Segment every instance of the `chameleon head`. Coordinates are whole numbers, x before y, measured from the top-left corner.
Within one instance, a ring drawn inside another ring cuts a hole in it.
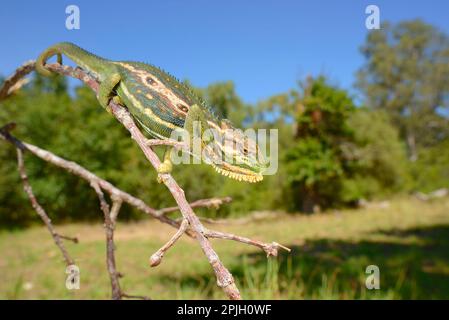
[[[263,180],[263,173],[266,169],[268,164],[254,139],[244,134],[240,129],[235,129],[227,122],[222,122],[221,127],[217,130],[212,128],[213,139],[203,147],[203,158],[214,167],[217,172],[234,179],[253,183]]]

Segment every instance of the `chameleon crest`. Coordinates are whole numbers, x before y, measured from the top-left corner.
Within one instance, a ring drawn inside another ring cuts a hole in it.
[[[155,66],[139,62],[106,60],[87,51],[71,43],[64,42],[51,46],[40,55],[36,63],[36,68],[39,73],[48,76],[52,74],[45,66],[46,60],[57,54],[58,62],[62,63],[61,54],[65,55],[98,80],[100,84],[98,95],[99,103],[108,110],[108,104],[111,99],[125,105],[142,128],[152,137],[159,139],[170,139],[174,130],[184,130],[190,138],[189,144],[189,153],[204,160],[215,168],[217,172],[240,181],[255,182],[263,180],[262,174],[266,168],[266,163],[255,141],[245,135],[239,130],[235,130],[228,120],[219,118],[208,105],[193,92],[191,88],[168,73]],[[172,168],[171,154],[173,149],[168,147],[164,156],[164,161],[158,169],[158,173],[169,173]],[[196,152],[192,143],[195,136],[200,136],[201,152]]]

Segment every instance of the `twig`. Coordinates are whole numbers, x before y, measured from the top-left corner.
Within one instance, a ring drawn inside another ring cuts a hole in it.
[[[170,240],[155,253],[150,257],[150,265],[151,267],[155,267],[159,265],[166,251],[175,244],[176,241],[184,234],[187,229],[189,224],[187,220],[185,218],[181,223],[180,227]]]
[[[110,216],[112,223],[115,225],[120,209],[121,209],[122,201],[120,198],[116,197],[117,198],[113,199],[113,205],[111,209]]]
[[[26,61],[23,65],[16,69],[13,75],[12,75],[6,79],[0,89],[0,100],[2,100],[13,93],[13,92],[18,90],[22,86],[27,82],[22,80],[26,75],[33,71],[35,67],[35,61]]]
[[[23,159],[23,152],[20,148],[16,148],[17,152],[17,160],[19,172],[23,183],[24,189],[33,207],[44,223],[52,236],[55,243],[60,250],[63,256],[67,266],[74,264],[74,260],[70,256],[65,247],[61,238],[69,238],[60,235],[56,232],[51,222],[51,220],[43,208],[38,202],[34,194],[27,175],[26,172]],[[78,238],[71,238],[73,242],[78,242]]]
[[[220,232],[221,231],[206,230],[205,234],[207,237],[227,240],[231,240],[239,242],[258,247],[262,249],[267,253],[267,257],[272,256],[278,256],[278,249],[281,248],[289,252],[292,250],[276,242],[269,243],[265,243],[260,241],[251,239],[244,237],[238,236],[230,233]]]
[[[222,198],[213,198],[196,200],[196,201],[190,203],[190,207],[193,209],[194,208],[203,207],[210,208],[212,207],[217,209],[218,208],[223,204],[229,203],[233,200],[232,199],[231,197],[226,197]],[[172,212],[180,210],[179,209],[179,207],[168,207],[161,209],[157,210],[157,214],[160,215],[165,215]]]
[[[146,296],[132,295],[131,295],[123,293],[122,294],[121,298],[136,299],[146,300],[150,300],[152,299]]]
[[[107,267],[110,277],[112,292],[112,300],[119,300],[123,298],[136,298],[148,300],[150,299],[147,297],[129,295],[123,292],[120,286],[119,278],[123,277],[123,275],[117,271],[115,255],[114,230],[115,230],[115,220],[118,215],[121,205],[121,200],[113,200],[113,204],[111,210],[100,187],[97,182],[92,182],[91,186],[97,194],[100,204],[101,209],[104,214],[106,241],[107,263]]]
[[[119,274],[117,271],[114,250],[115,250],[114,239],[114,228],[115,226],[113,220],[111,219],[111,215],[109,206],[100,187],[95,181],[90,184],[97,194],[100,204],[101,210],[103,211],[105,224],[104,224],[106,236],[107,267],[110,278],[112,290],[112,300],[120,300],[122,295],[119,280]]]
[[[59,234],[58,234],[60,238],[70,241],[74,242],[75,243],[79,243],[79,241],[77,237],[72,237],[66,236]]]

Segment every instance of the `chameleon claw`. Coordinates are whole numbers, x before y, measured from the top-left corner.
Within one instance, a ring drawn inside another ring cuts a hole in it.
[[[158,174],[157,179],[157,181],[159,184],[164,183],[166,178],[167,178],[165,174]]]
[[[111,101],[116,104],[120,105],[124,105],[120,97],[118,96],[113,96],[110,101]],[[106,107],[106,111],[111,114],[113,114],[112,110],[108,103]]]
[[[105,108],[106,110],[109,114],[113,114],[111,107],[109,105]]]

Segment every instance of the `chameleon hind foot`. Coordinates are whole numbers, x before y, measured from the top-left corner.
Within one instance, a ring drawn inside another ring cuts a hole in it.
[[[160,183],[164,182],[162,177],[161,174],[164,174],[171,173],[173,167],[171,162],[162,162],[157,169],[158,174],[157,178],[157,182]]]
[[[161,163],[157,170],[158,173],[161,174],[171,173],[173,167],[172,163],[168,161],[165,161]]]
[[[172,171],[173,165],[172,161],[171,160],[171,154],[173,150],[173,148],[169,146],[167,146],[165,150],[162,163],[159,166],[157,170],[159,174],[169,173]]]

